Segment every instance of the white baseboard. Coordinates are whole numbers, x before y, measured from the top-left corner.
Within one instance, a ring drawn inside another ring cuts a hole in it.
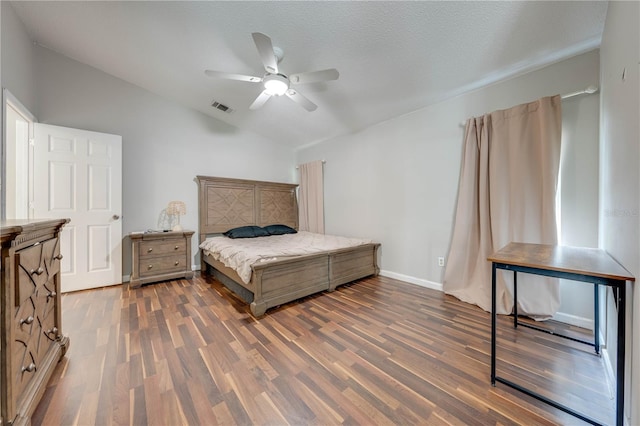
[[[594,321],[591,319],[577,316],[560,312],[556,312],[551,319],[561,322],[590,330],[593,330],[594,326]]]
[[[443,287],[441,283],[434,282],[402,274],[396,273],[391,271],[381,270],[379,274],[382,276],[399,280],[420,286],[440,291],[443,291]]]

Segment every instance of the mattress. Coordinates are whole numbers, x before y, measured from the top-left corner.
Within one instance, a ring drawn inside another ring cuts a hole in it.
[[[299,256],[358,246],[371,243],[371,240],[313,233],[302,231],[295,234],[276,235],[253,238],[232,239],[224,236],[209,237],[199,246],[205,254],[221,262],[226,266],[233,269],[246,284],[250,283],[252,271],[251,265],[261,262],[269,262]]]

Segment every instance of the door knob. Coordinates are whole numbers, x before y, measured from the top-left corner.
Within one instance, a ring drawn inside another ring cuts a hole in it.
[[[115,213],[112,217],[113,220],[119,220],[120,218],[120,216],[116,214]]]

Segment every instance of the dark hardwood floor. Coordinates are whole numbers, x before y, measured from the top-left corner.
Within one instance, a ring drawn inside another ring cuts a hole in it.
[[[63,295],[63,327],[72,342],[65,358],[60,362],[33,417],[33,425],[234,425],[433,424],[476,425],[503,424],[548,425],[557,424],[581,424],[580,420],[503,385],[490,386],[490,314],[440,292],[382,277],[370,278],[273,309],[260,319],[253,318],[246,306],[215,280],[198,274],[191,280],[166,281],[133,290],[124,285]],[[498,371],[501,376],[525,383],[605,423],[613,423],[614,399],[605,379],[603,363],[588,346],[521,327],[514,331],[510,317],[499,317]],[[584,331],[565,326],[565,331],[580,334]]]

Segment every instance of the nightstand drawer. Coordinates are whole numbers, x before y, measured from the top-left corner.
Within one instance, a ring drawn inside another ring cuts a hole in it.
[[[140,276],[145,277],[159,274],[160,273],[164,273],[184,271],[187,267],[186,256],[174,256],[156,257],[152,259],[145,259],[147,260],[140,259]]]
[[[139,254],[141,261],[143,257],[163,255],[167,255],[172,253],[181,254],[186,254],[186,242],[184,238],[182,239],[175,239],[163,241],[145,241],[141,242]]]

